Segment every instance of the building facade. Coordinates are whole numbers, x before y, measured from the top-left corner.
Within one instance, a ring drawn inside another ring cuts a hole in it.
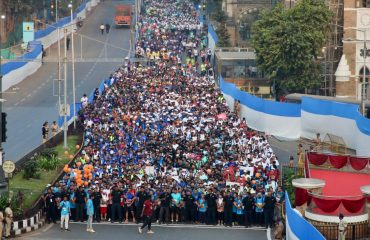
[[[250,47],[251,31],[253,22],[258,19],[258,15],[262,9],[271,8],[275,4],[275,0],[258,0],[260,1],[252,0],[222,0],[222,9],[226,14],[230,20],[227,25],[227,29],[231,37],[231,42],[233,46],[246,47]]]
[[[370,33],[370,1],[366,0],[343,0],[344,7],[343,24],[343,53],[335,74],[336,80],[336,97],[350,98],[359,100],[364,99],[369,99],[369,86],[368,82],[370,65],[370,51],[369,47]]]

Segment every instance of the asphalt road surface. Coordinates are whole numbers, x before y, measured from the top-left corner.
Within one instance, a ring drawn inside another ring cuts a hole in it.
[[[42,139],[41,132],[43,122],[47,120],[51,126],[52,121],[57,120],[58,116],[58,97],[53,95],[58,93],[58,85],[56,80],[58,77],[57,69],[58,63],[46,61],[57,58],[57,45],[55,44],[49,49],[47,49],[47,56],[43,65],[37,72],[26,79],[16,86],[18,90],[8,89],[9,93],[4,93],[2,97],[8,101],[3,104],[3,110],[8,114],[7,123],[7,142],[3,144],[5,155],[5,160],[12,160],[16,162],[23,156],[41,144]],[[79,102],[84,92],[88,94],[99,85],[102,80],[108,78],[110,73],[123,63],[116,62],[101,62],[95,61],[91,62],[91,59],[95,59],[125,58],[131,46],[130,39],[131,30],[127,28],[120,28],[118,29],[114,27],[114,5],[121,3],[132,3],[128,1],[106,1],[99,4],[84,22],[83,26],[77,33],[88,37],[82,37],[82,51],[81,50],[81,36],[75,36],[75,57],[79,59],[82,52],[82,58],[89,59],[89,62],[79,62],[75,64],[76,88],[76,102]],[[67,64],[68,74],[67,81],[68,89],[68,102],[72,104],[72,79],[71,64]],[[108,23],[112,26],[109,34],[100,34],[99,26],[102,24]],[[71,49],[68,50],[68,59],[71,55]],[[64,45],[60,51],[64,53]]]
[[[124,240],[139,240],[143,239],[154,240],[231,240],[266,240],[267,238],[266,230],[262,229],[256,229],[234,228],[197,226],[193,225],[177,226],[173,225],[163,226],[153,226],[152,229],[155,233],[151,235],[147,234],[145,229],[142,234],[138,234],[138,225],[124,225],[107,223],[105,224],[96,224],[92,226],[96,232],[92,233],[86,232],[86,224],[72,223],[70,226],[71,232],[65,232],[60,230],[59,224],[51,225],[45,227],[33,233],[27,234],[17,239],[33,240],[42,239],[46,239],[61,240],[65,239],[72,240],[95,239]]]

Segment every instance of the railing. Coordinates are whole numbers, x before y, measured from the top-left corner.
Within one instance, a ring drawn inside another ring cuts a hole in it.
[[[288,176],[292,174],[297,177],[304,177],[304,166],[292,166],[288,164],[282,164],[281,172],[279,181],[284,182]]]
[[[370,237],[370,224],[367,222],[363,222],[359,223],[349,223],[347,226],[346,239],[349,240],[362,240],[369,239]],[[319,222],[314,221],[310,221],[316,228],[318,231],[322,233],[327,240],[337,240],[338,238],[338,225],[330,224],[323,224]]]

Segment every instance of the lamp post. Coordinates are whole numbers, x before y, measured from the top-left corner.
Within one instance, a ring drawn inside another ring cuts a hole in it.
[[[0,17],[0,100],[1,98],[0,105],[0,114],[2,114],[2,102],[3,104],[2,95],[2,77],[3,77],[1,69],[2,59],[1,52],[1,48],[2,38],[1,40],[2,26],[4,19],[5,21],[6,16],[2,14]],[[1,166],[0,171],[0,188],[5,188],[7,185],[7,181],[6,183],[4,172]],[[1,156],[0,157],[3,158],[4,154],[3,155],[2,140],[0,137],[0,152]],[[0,136],[2,136],[2,130],[3,132],[2,125],[2,117],[0,117],[0,127],[1,131]],[[1,164],[2,165],[4,161],[4,159],[2,159]]]
[[[58,26],[57,30],[58,42],[58,105],[60,109],[61,103],[61,60],[60,62],[61,55],[60,38],[60,29]],[[56,21],[57,23],[59,19],[58,16],[58,4],[59,0],[55,0],[55,11]]]
[[[67,133],[68,129],[67,122],[67,47],[66,49],[67,43],[67,28],[64,28],[64,105],[63,109],[64,121],[64,128],[64,149],[67,149]]]
[[[75,67],[74,48],[74,33],[73,14],[73,6],[71,3],[67,5],[70,10],[71,24],[71,35],[72,53],[72,86],[73,104],[73,121],[74,129],[76,129],[76,106],[75,81]]]

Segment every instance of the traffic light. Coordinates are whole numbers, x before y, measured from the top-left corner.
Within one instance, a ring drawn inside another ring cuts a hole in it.
[[[7,129],[6,128],[6,124],[7,124],[6,120],[7,114],[4,112],[2,112],[1,115],[1,140],[2,142],[6,142],[7,137],[6,134]]]

